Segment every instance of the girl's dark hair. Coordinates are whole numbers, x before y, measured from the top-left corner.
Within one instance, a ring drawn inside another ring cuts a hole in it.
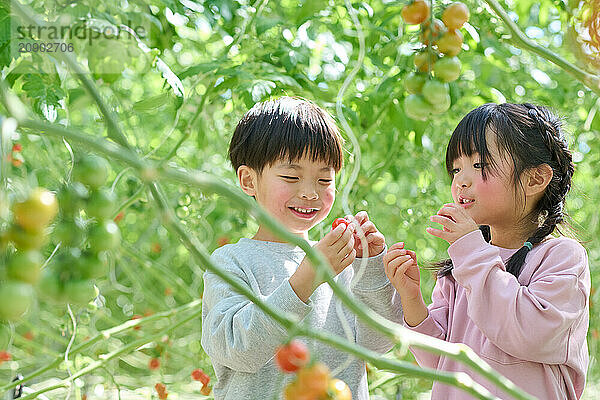
[[[313,161],[323,161],[337,172],[343,167],[342,139],[333,118],[325,111],[309,101],[293,97],[280,97],[280,98],[255,104],[244,116],[237,125],[230,143],[229,156],[233,167],[236,171],[242,165],[246,165],[261,173],[264,167],[286,158],[291,162],[307,155]]]
[[[481,105],[469,113],[459,122],[450,139],[446,154],[446,167],[450,177],[453,166],[453,162],[462,155],[470,157],[476,152],[481,157],[483,178],[496,168],[495,160],[491,159],[486,140],[486,132],[489,130],[495,134],[496,143],[501,155],[511,160],[513,164],[513,177],[514,187],[522,186],[520,179],[522,173],[528,169],[547,164],[552,168],[553,175],[541,198],[528,218],[538,224],[538,228],[533,232],[524,245],[510,257],[506,264],[506,270],[518,278],[526,256],[530,249],[552,233],[565,218],[564,205],[566,196],[570,189],[574,166],[564,135],[561,120],[547,108],[526,103],[522,104],[490,104]],[[436,264],[438,277],[446,276],[452,271],[451,259]],[[480,227],[487,241],[490,241],[489,226]]]

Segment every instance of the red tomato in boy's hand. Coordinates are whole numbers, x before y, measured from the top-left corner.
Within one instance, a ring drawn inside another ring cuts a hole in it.
[[[283,346],[279,347],[275,355],[276,363],[283,372],[288,373],[295,372],[306,364],[309,359],[309,354],[307,346],[304,343],[297,340],[292,340],[291,342]]]
[[[334,220],[332,224],[332,230],[336,228],[341,224],[344,224],[346,228],[349,224],[349,220],[348,222],[345,218],[338,218]]]

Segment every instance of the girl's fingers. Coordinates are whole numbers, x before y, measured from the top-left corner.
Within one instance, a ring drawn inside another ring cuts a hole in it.
[[[442,239],[447,240],[447,238],[448,232],[446,232],[442,230],[430,227],[427,227],[425,231],[432,235]]]
[[[457,223],[453,220],[447,216],[439,215],[432,215],[429,220],[435,223],[438,223],[452,230],[452,229],[456,228]]]

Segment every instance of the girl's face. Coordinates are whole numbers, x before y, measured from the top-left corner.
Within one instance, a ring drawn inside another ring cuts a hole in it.
[[[505,226],[514,227],[522,216],[523,206],[518,202],[512,178],[513,165],[509,158],[500,154],[493,134],[487,133],[486,140],[490,158],[494,162],[495,166],[486,165],[486,179],[484,180],[482,172],[483,162],[478,153],[474,153],[470,156],[462,155],[453,162],[451,174],[452,178],[451,192],[454,202],[465,209],[477,224],[489,225],[493,228],[499,228]]]
[[[335,199],[335,170],[323,162],[316,162],[304,157],[291,163],[286,160],[279,160],[270,166],[266,166],[256,180],[257,183],[255,197],[258,203],[287,228],[292,233],[308,238],[308,230],[326,218],[330,211]],[[274,241],[280,240],[267,232],[264,228],[260,227],[254,239]]]

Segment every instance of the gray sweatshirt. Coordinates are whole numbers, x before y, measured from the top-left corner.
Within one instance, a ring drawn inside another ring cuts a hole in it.
[[[286,330],[246,298],[239,294],[214,274],[207,271],[204,276],[204,287],[202,321],[202,347],[210,357],[218,380],[213,389],[216,400],[269,400],[281,398],[285,384],[291,381],[293,375],[280,372],[274,362],[275,349],[289,338]],[[304,322],[308,322],[312,328],[347,337],[336,306],[340,301],[334,296],[329,284],[323,284],[316,289],[307,304],[299,299],[289,284],[289,279],[305,256],[305,252],[300,247],[287,243],[261,241],[243,238],[237,244],[228,244],[214,251],[212,261],[257,294],[263,301]],[[403,320],[400,299],[385,275],[382,259],[385,250],[380,255],[368,258],[365,271],[352,290],[353,294],[382,316],[400,324]],[[311,357],[326,364],[337,378],[344,380],[350,387],[354,400],[369,399],[365,362],[318,341],[300,338],[308,345]],[[382,353],[391,349],[391,342],[384,336],[372,330],[362,323],[343,306],[342,314],[350,330],[351,340],[369,349]],[[360,267],[360,258],[336,277],[336,282],[348,288],[353,275]]]

